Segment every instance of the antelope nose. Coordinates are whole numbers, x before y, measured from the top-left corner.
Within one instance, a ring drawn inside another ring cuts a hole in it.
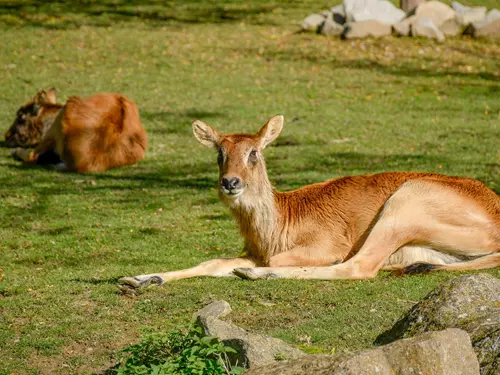
[[[229,191],[233,189],[236,189],[241,187],[241,180],[237,177],[228,178],[224,177],[223,179],[222,177],[221,183],[222,187]]]

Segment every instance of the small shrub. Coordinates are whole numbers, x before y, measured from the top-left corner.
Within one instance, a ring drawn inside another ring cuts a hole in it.
[[[243,368],[229,365],[227,353],[236,353],[235,350],[223,344],[215,337],[203,336],[202,329],[192,325],[188,330],[175,330],[165,334],[151,334],[144,336],[138,344],[130,346],[122,351],[122,363],[116,370],[115,375],[236,375],[242,372]]]

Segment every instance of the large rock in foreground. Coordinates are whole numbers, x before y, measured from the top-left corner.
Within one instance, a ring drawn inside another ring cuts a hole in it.
[[[397,339],[411,337],[426,331],[439,330],[452,327],[463,329],[470,334],[473,347],[478,357],[482,375],[498,375],[500,371],[500,280],[487,274],[464,275],[445,283],[416,305],[395,324],[393,328],[377,338],[377,343],[383,344]]]
[[[324,356],[310,356],[295,360],[249,369],[243,375],[410,375],[421,374],[444,375],[479,375],[479,366],[467,333],[458,329],[449,329],[440,332],[428,332],[410,339],[400,340],[394,343],[375,349],[363,351],[357,354],[351,354],[332,357]]]
[[[196,313],[198,325],[202,327],[205,335],[218,337],[224,344],[231,347],[239,353],[229,358],[233,364],[247,368],[271,363],[284,358],[289,359],[303,357],[305,353],[287,344],[281,340],[267,336],[250,333],[239,327],[228,322],[218,319],[218,317],[226,313],[228,304],[224,301],[216,301]]]

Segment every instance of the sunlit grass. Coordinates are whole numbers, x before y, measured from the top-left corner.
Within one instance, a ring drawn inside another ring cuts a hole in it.
[[[421,170],[479,178],[499,193],[500,187],[500,43],[456,38],[439,45],[426,40],[393,38],[349,42],[296,32],[296,25],[308,12],[328,6],[324,3],[228,3],[228,9],[249,8],[235,19],[200,18],[195,2],[162,6],[163,2],[117,6],[118,10],[156,9],[162,14],[179,13],[179,20],[108,19],[104,26],[98,25],[103,15],[78,12],[79,21],[61,29],[30,21],[46,11],[22,17],[0,2],[2,42],[0,46],[0,118],[6,131],[18,106],[28,100],[39,88],[57,87],[61,102],[73,95],[87,95],[97,92],[122,92],[138,103],[151,142],[146,160],[134,166],[95,175],[62,174],[41,169],[25,168],[10,158],[9,150],[0,148],[0,374],[83,374],[102,371],[114,364],[116,351],[136,341],[142,330],[164,330],[189,321],[193,312],[214,298],[229,300],[235,312],[229,318],[244,327],[279,337],[293,344],[308,344],[323,351],[364,349],[403,312],[451,274],[398,278],[384,272],[373,280],[361,282],[268,281],[250,282],[234,279],[191,279],[145,290],[137,296],[120,296],[115,285],[119,277],[188,267],[211,258],[240,255],[242,242],[230,215],[218,201],[216,190],[216,155],[198,144],[192,135],[190,123],[199,118],[223,132],[258,130],[271,115],[285,114],[285,129],[275,145],[266,150],[269,174],[278,189],[286,190],[338,176],[392,170]],[[21,22],[15,27],[5,19],[8,15]],[[37,3],[46,10],[63,5]],[[105,2],[93,2],[93,7],[112,6]],[[213,10],[213,5],[203,3],[200,9]],[[62,9],[61,22],[71,15]],[[181,18],[190,16],[201,21],[194,22]]]

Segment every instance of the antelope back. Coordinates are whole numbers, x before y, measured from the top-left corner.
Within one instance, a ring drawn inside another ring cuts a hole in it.
[[[119,94],[98,94],[86,98],[72,97],[66,103],[61,119],[61,126],[65,145],[63,158],[71,169],[81,172],[95,172],[126,165],[133,164],[144,158],[147,141],[147,135],[141,124],[137,107],[134,102]]]

